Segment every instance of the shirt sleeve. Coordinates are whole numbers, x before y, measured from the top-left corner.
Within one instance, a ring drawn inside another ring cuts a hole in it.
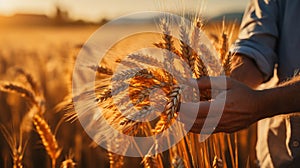
[[[278,34],[278,6],[276,0],[251,0],[251,1],[245,12],[241,26],[240,33],[238,39],[234,44],[231,49],[231,53],[237,53],[242,54],[251,58],[255,61],[258,67],[264,75],[264,80],[266,81],[270,79],[273,75],[274,67],[277,61],[276,47],[277,43]]]

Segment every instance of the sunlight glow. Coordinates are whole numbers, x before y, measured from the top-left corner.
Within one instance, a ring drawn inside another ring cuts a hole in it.
[[[29,13],[44,14],[49,16],[53,16],[55,14],[55,10],[57,6],[63,10],[68,11],[69,16],[74,19],[82,19],[91,21],[95,21],[105,17],[108,18],[112,18],[120,16],[126,14],[134,12],[152,10],[161,10],[157,1],[141,0],[109,0],[111,1],[103,0],[41,0],[0,0],[0,15],[12,15],[18,13]],[[183,2],[187,5],[187,9],[195,8],[199,3],[205,2],[206,6],[205,10],[203,11],[205,15],[213,16],[218,15],[225,12],[240,11],[241,12],[245,7],[248,1],[249,0],[232,0],[228,1],[220,0],[186,0]],[[173,6],[177,3],[172,2]]]

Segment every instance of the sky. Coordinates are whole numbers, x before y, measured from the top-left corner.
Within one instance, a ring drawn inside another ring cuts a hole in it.
[[[247,4],[249,0],[0,0],[0,15],[13,15],[16,13],[28,13],[45,14],[49,16],[53,16],[55,12],[55,8],[57,5],[64,10],[68,11],[71,18],[76,19],[81,19],[89,21],[97,21],[103,18],[107,18],[112,19],[118,17],[122,15],[129,14],[135,12],[153,10],[165,10],[166,8],[177,9],[184,3],[185,9],[191,9],[196,10],[196,7],[200,4],[206,4],[201,6],[207,7],[201,12],[210,17],[219,15],[223,13],[232,12],[243,11]]]

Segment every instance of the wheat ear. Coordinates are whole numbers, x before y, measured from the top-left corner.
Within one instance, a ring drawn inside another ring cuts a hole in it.
[[[43,114],[45,110],[44,105],[44,101],[43,97],[38,95],[34,92],[26,87],[23,86],[23,85],[15,83],[0,83],[0,91],[11,93],[16,93],[28,100],[28,102],[32,105],[34,105],[40,109],[38,110],[40,114]]]
[[[223,30],[222,34],[221,47],[219,51],[219,52],[222,62],[224,70],[226,76],[229,76],[231,71],[231,54],[228,50],[228,45],[229,41],[227,33]]]
[[[16,72],[17,70],[17,74],[18,73],[24,76],[27,82],[30,86],[32,90],[36,95],[40,95],[41,94],[40,91],[39,87],[37,83],[34,79],[33,76],[22,69],[21,68],[17,68]]]
[[[13,168],[23,168],[23,159],[24,153],[26,146],[26,142],[23,149],[22,145],[23,145],[21,141],[18,145],[17,143],[17,139],[15,135],[15,133],[10,133],[6,127],[4,125],[0,124],[0,131],[2,132],[3,136],[8,144],[12,153],[13,163]]]
[[[156,133],[160,133],[166,129],[169,125],[171,121],[172,117],[173,119],[178,109],[179,104],[180,102],[181,90],[180,86],[176,85],[174,85],[171,89],[171,90],[167,97],[168,99],[168,100],[162,115],[161,118],[156,125],[154,130],[155,130]]]
[[[114,76],[113,76],[112,80],[113,82],[117,82],[124,81],[130,79],[134,77],[140,76],[142,77],[151,79],[153,76],[150,71],[146,69],[136,68],[131,68],[133,69],[128,69],[123,71],[119,73]]]
[[[162,34],[163,44],[163,49],[165,49],[168,51],[165,53],[166,59],[164,59],[164,66],[169,70],[173,69],[172,64],[173,66],[174,61],[174,57],[173,53],[177,52],[176,51],[176,48],[174,46],[174,41],[172,36],[171,35],[170,24],[170,20],[167,19],[171,19],[166,17],[161,18],[160,21],[160,25],[163,35]],[[157,46],[159,46],[158,44]]]
[[[87,67],[95,71],[100,74],[111,75],[113,75],[113,71],[110,69],[104,66],[99,65],[95,66],[96,65],[92,65]]]
[[[50,157],[52,161],[52,167],[54,168],[56,164],[56,160],[59,156],[61,152],[61,150],[59,147],[55,137],[52,133],[52,132],[47,122],[41,116],[37,115],[36,114],[33,118],[33,123],[42,141],[42,143],[45,148],[47,153]]]
[[[119,63],[122,64],[122,65],[127,67],[130,68],[134,68],[141,67],[133,60],[123,60]]]
[[[163,67],[163,63],[160,61],[150,56],[139,54],[132,54],[127,57],[135,61],[145,64],[157,67]]]
[[[34,98],[34,93],[28,89],[22,86],[15,83],[0,83],[0,91],[8,92],[12,93],[16,93],[27,99],[30,103],[35,104],[36,104],[35,97]]]

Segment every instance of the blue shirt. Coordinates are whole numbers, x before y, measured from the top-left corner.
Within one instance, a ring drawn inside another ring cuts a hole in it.
[[[278,65],[277,70],[279,81],[285,81],[297,74],[300,67],[300,0],[251,0],[251,1],[245,12],[238,39],[231,49],[231,52],[243,54],[253,59],[256,63],[263,74],[265,81],[268,81],[273,75],[275,65]],[[274,117],[273,118],[267,119],[259,123],[258,132],[257,154],[261,167],[275,167],[300,166],[299,159],[300,161],[300,117],[288,115]]]

